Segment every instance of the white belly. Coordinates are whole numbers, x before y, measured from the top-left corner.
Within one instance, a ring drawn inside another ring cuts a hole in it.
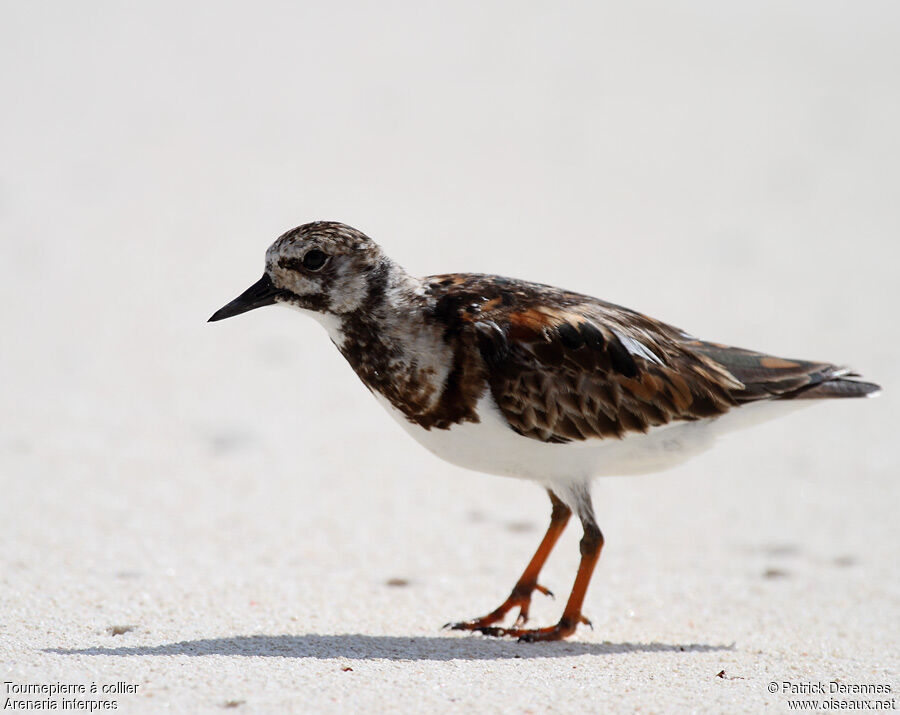
[[[550,444],[522,436],[512,430],[488,392],[478,403],[479,423],[462,423],[445,430],[435,429],[427,430],[410,421],[384,398],[376,394],[378,401],[406,430],[413,438],[438,457],[461,467],[497,475],[531,479],[544,484],[582,482],[596,476],[620,476],[650,473],[676,466],[710,448],[722,434],[770,419],[802,407],[810,401],[768,401],[737,408],[720,417],[692,422],[679,422],[651,429],[647,434],[631,434],[621,439],[614,438],[562,444]]]

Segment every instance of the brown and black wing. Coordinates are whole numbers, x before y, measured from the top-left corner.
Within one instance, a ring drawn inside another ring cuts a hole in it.
[[[674,420],[690,420],[719,415],[737,404],[731,393],[742,386],[725,371],[678,348],[677,343],[640,331],[639,335],[624,326],[611,323],[599,310],[573,306],[565,310],[536,307],[474,322],[481,352],[489,367],[488,378],[493,397],[512,427],[523,435],[551,442],[621,437],[630,432],[645,432],[651,427],[666,424]]]
[[[689,420],[720,415],[737,404],[731,392],[744,386],[713,361],[682,346],[683,334],[676,329],[629,310],[588,297],[544,286],[491,276],[453,275],[430,278],[431,292],[436,299],[436,313],[451,330],[472,332],[486,367],[486,378],[493,397],[513,430],[544,442],[564,442],[621,436],[678,420]]]
[[[565,442],[616,437],[672,422],[718,416],[741,404],[759,399],[836,396],[851,389],[864,390],[876,387],[846,380],[847,373],[832,365],[787,360],[695,340],[678,329],[622,307],[552,287],[493,276],[458,274],[430,278],[429,290],[436,299],[436,313],[449,330],[474,333],[492,395],[513,430],[544,442]],[[837,382],[850,382],[854,389]]]

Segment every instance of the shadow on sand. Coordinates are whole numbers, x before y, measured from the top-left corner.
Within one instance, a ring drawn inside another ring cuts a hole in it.
[[[531,644],[482,638],[373,636],[358,634],[324,635],[306,634],[302,635],[255,635],[195,640],[152,646],[95,647],[82,649],[52,648],[44,652],[66,655],[117,656],[208,656],[217,655],[230,656],[367,660],[372,659],[427,661],[557,658],[584,655],[622,655],[634,653],[701,653],[733,650],[734,645],[639,643],[600,643],[566,642]]]

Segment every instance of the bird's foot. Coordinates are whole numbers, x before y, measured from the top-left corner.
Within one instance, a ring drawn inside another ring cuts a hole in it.
[[[518,623],[511,628],[504,628],[497,626],[486,625],[468,629],[477,631],[484,635],[499,638],[517,638],[523,643],[535,643],[539,641],[560,641],[572,635],[579,623],[583,623],[593,630],[594,626],[585,616],[579,616],[574,620],[564,617],[554,626],[548,626],[544,628],[519,628]]]
[[[516,638],[521,642],[558,641],[566,638],[574,633],[579,622],[593,627],[590,621],[585,616],[580,616],[574,620],[563,617],[560,622],[553,626],[541,628],[527,629],[516,627],[507,628],[487,626],[475,629],[485,635],[496,637],[511,637]]]
[[[514,629],[523,626],[528,620],[532,593],[536,590],[547,596],[554,597],[552,592],[546,587],[536,584],[517,584],[507,599],[496,609],[487,615],[480,618],[454,623],[448,623],[443,627],[455,630],[479,631],[488,635],[501,635],[497,633],[490,633],[486,631],[499,631],[507,629],[491,627],[496,623],[502,620],[508,612],[514,608],[519,608],[519,613],[516,619]]]

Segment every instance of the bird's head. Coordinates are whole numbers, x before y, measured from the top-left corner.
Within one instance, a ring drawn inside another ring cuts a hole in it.
[[[208,321],[217,321],[268,305],[279,303],[318,313],[341,316],[353,312],[364,305],[374,284],[387,272],[388,264],[378,245],[358,230],[340,223],[319,221],[302,225],[283,234],[267,249],[265,271],[262,278],[240,295],[211,316]]]

